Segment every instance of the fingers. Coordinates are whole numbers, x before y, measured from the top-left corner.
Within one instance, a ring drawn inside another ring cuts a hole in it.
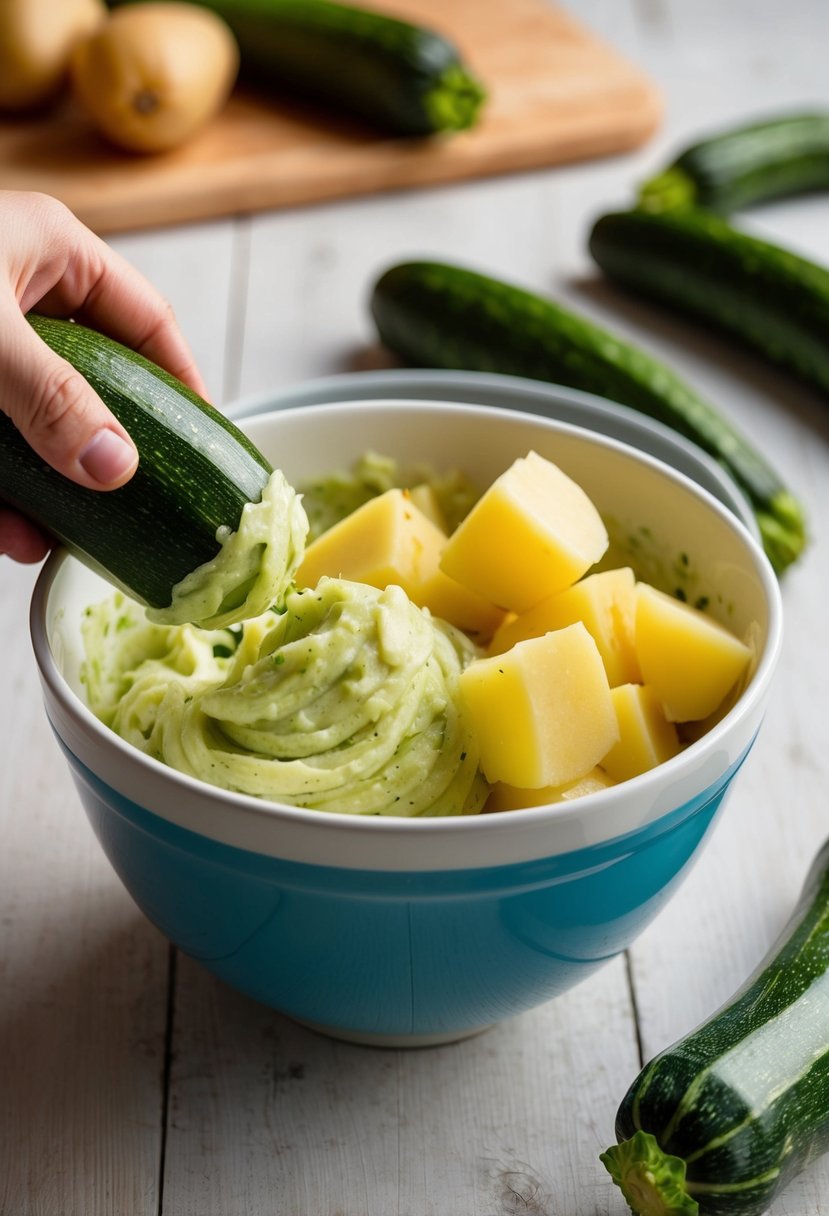
[[[51,547],[52,542],[29,520],[10,510],[0,507],[0,555],[6,555],[18,562],[29,564],[36,563],[43,559]]]
[[[188,345],[179,329],[172,308],[138,272],[112,250],[104,246],[100,276],[86,297],[82,308],[75,314],[79,320],[109,335],[169,372],[202,396],[207,398],[207,390]]]
[[[164,368],[205,398],[206,388],[169,305],[137,271],[80,222],[63,204],[43,194],[0,191],[0,410],[5,411],[37,454],[64,476],[90,489],[115,489],[130,479],[139,460],[132,440],[85,379],[40,339],[23,315],[33,309],[51,316],[71,317],[114,338]],[[0,505],[0,551],[21,561],[39,561],[51,544],[34,524]]]
[[[77,483],[93,489],[112,489],[124,484],[134,471],[139,459],[132,440],[83,377],[42,342],[20,312],[15,301],[7,299],[0,306],[0,363],[3,373],[0,407],[7,413],[33,449],[55,469]]]
[[[29,196],[37,216],[41,236],[38,251],[39,266],[19,294],[19,305],[23,313],[35,309],[48,315],[69,316],[112,337],[168,371],[201,395],[206,397],[206,388],[187,343],[179,329],[171,306],[134,267],[77,220],[62,204],[44,196]]]

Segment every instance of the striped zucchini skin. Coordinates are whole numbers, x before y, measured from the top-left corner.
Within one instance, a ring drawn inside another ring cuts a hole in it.
[[[618,1145],[605,1154],[609,1170],[638,1131],[654,1136],[661,1155],[678,1158],[685,1166],[684,1192],[691,1202],[681,1210],[709,1216],[760,1216],[789,1181],[813,1159],[829,1150],[829,840],[812,865],[797,906],[777,942],[742,988],[710,1019],[648,1063],[624,1097],[615,1119]],[[659,1159],[651,1161],[650,1175],[659,1177]]]
[[[688,147],[664,170],[643,184],[639,193],[640,206],[649,210],[663,210],[686,206],[700,206],[725,214],[776,198],[829,188],[829,113],[813,112],[786,115],[736,126],[701,140]]]
[[[109,338],[74,323],[30,314],[29,321],[39,336],[84,376],[135,440],[140,462],[132,479],[120,489],[102,492],[83,488],[57,472],[35,454],[5,414],[0,413],[0,498],[28,515],[94,568],[101,570],[135,598],[154,607],[168,607],[175,583],[218,553],[217,529],[223,525],[235,530],[246,502],[259,500],[272,470],[266,460],[234,425],[171,375]]]
[[[240,46],[243,73],[256,83],[271,88],[285,96],[332,104],[382,129],[405,136],[418,136],[464,129],[474,124],[486,95],[483,86],[463,64],[458,49],[449,39],[434,31],[380,12],[322,0],[197,0],[223,17],[234,33]]]
[[[791,371],[824,393],[829,393],[829,271],[779,246],[734,229],[727,221],[701,208],[658,213],[636,210],[601,216],[593,226],[589,244],[594,260],[610,278],[644,296],[664,304],[740,341],[772,362]]]
[[[799,505],[770,465],[736,428],[667,366],[601,328],[548,300],[500,281],[460,267],[434,262],[409,262],[390,267],[375,283],[371,298],[371,310],[382,342],[406,362],[421,366],[498,372],[548,381],[591,392],[640,411],[691,439],[725,466],[752,502],[766,551],[779,573],[797,558],[805,545],[805,525]]]

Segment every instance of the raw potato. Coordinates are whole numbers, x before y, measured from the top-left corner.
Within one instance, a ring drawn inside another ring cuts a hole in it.
[[[50,100],[66,80],[72,50],[78,41],[87,37],[106,19],[107,9],[101,0],[1,0],[0,5],[0,110],[21,111],[38,106]]]
[[[296,575],[297,585],[315,587],[320,578],[326,575],[369,584],[382,590],[392,583],[401,586],[412,601],[476,637],[489,637],[504,617],[501,611],[440,571],[439,561],[447,537],[434,522],[416,506],[409,491],[394,488],[370,500],[322,534],[308,547]]]
[[[596,642],[605,665],[611,687],[640,680],[640,676],[634,644],[635,575],[629,566],[589,574],[571,587],[541,602],[526,612],[508,619],[496,632],[488,650],[490,654],[502,653],[519,641],[582,621]]]
[[[675,725],[666,719],[660,702],[653,689],[647,685],[628,683],[612,689],[611,694],[619,725],[620,739],[602,759],[602,766],[609,775],[618,782],[628,780],[653,768],[678,754],[681,746]]]
[[[490,783],[500,782],[523,789],[561,786],[580,779],[596,766],[620,736],[604,666],[595,642],[581,622],[539,637],[519,642],[506,654],[473,661],[461,674],[459,684],[479,744],[481,769]]]
[[[639,583],[636,591],[635,641],[643,682],[651,686],[660,700],[669,721],[684,722],[703,720],[715,712],[746,669],[752,657],[751,649],[722,625],[701,611],[645,583]]]
[[[573,584],[605,553],[609,539],[600,515],[583,489],[551,462],[532,451],[516,461],[489,487],[446,543],[441,560],[442,571],[489,602],[519,614]]]
[[[77,96],[101,132],[114,143],[130,151],[157,153],[184,143],[222,109],[235,82],[239,64],[238,46],[228,26],[214,13],[187,3],[144,3],[116,10],[97,33],[77,46],[72,57],[72,83]]]
[[[543,787],[536,789],[524,789],[499,782],[494,785],[485,808],[486,812],[509,811],[572,801],[592,793],[600,792],[613,786],[616,782],[601,768],[596,766],[584,776],[564,785]]]

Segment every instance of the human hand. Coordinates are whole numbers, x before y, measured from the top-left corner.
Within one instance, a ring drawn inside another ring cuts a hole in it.
[[[204,396],[206,390],[169,305],[139,273],[80,222],[64,205],[44,194],[0,190],[0,405],[39,456],[68,478],[91,489],[112,490],[130,480],[139,460],[129,435],[82,376],[41,341],[23,315],[33,309],[50,316],[71,317],[114,338],[158,364]],[[31,521],[0,503],[0,552],[22,562],[39,562],[53,542]]]

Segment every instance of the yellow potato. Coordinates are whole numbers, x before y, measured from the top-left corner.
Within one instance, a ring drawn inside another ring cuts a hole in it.
[[[751,649],[715,620],[699,610],[645,583],[639,583],[636,591],[635,642],[643,682],[651,686],[661,702],[669,721],[684,722],[705,719],[716,710],[744,672],[752,656]]]
[[[489,654],[502,653],[519,641],[582,621],[596,642],[605,665],[610,686],[639,681],[639,670],[634,645],[635,577],[630,566],[590,574],[569,588],[546,599],[524,613],[509,618],[497,630],[489,647]]]
[[[28,109],[46,103],[66,81],[71,53],[77,42],[91,34],[106,18],[107,10],[102,0],[3,0],[0,4],[0,109],[15,111]]]
[[[526,789],[564,785],[585,776],[609,750],[620,735],[605,670],[595,642],[581,622],[537,638],[520,642],[505,654],[473,661],[460,675],[460,689],[479,743],[481,768],[488,780]]]
[[[115,10],[103,27],[76,47],[72,57],[71,75],[74,91],[96,126],[114,143],[133,152],[160,152],[187,141],[222,109],[235,81],[239,64],[238,47],[231,30],[219,16],[192,3],[142,3]]]
[[[296,576],[298,586],[315,586],[324,575],[365,583],[381,589],[393,584],[401,586],[413,602],[478,638],[489,637],[503,618],[501,611],[443,573],[438,564],[447,538],[439,527],[416,506],[409,491],[394,488],[370,500],[322,534],[309,545]]]
[[[605,552],[609,538],[598,512],[582,488],[551,462],[532,452],[516,461],[488,489],[448,540],[440,564],[445,573],[489,601],[518,614],[576,582]]]
[[[602,760],[602,768],[616,781],[628,780],[657,766],[679,753],[681,747],[676,726],[667,720],[658,697],[650,686],[629,683],[613,688],[611,693],[620,731],[620,738]]]

